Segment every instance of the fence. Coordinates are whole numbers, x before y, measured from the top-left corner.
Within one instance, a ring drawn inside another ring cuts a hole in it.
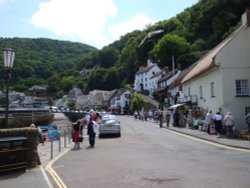
[[[38,151],[41,163],[43,164],[54,158],[54,156],[56,156],[64,149],[71,147],[72,140],[71,127],[72,126],[60,126],[59,137],[59,139],[47,138],[46,138],[45,142],[38,145]]]

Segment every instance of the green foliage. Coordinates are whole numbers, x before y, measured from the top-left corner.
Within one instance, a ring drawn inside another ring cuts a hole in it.
[[[118,60],[119,55],[119,51],[113,47],[109,46],[111,47],[105,47],[102,49],[94,53],[93,59],[93,63],[94,65],[98,65],[104,68],[109,68],[116,64]]]
[[[48,39],[0,38],[0,48],[10,47],[14,49],[16,54],[10,87],[18,91],[27,91],[31,86],[41,84],[48,84],[46,94],[53,97],[60,96],[67,92],[74,86],[78,86],[85,94],[94,89],[112,90],[117,89],[134,82],[134,76],[140,67],[145,65],[149,57],[162,68],[166,66],[172,67],[172,56],[175,56],[175,63],[181,64],[182,69],[192,64],[206,52],[215,46],[234,31],[239,25],[240,19],[246,8],[250,6],[250,2],[246,0],[202,0],[170,19],[161,21],[153,25],[148,26],[145,30],[141,31],[136,30],[126,34],[118,40],[98,51],[93,47],[79,43],[75,43],[64,41],[50,40]],[[145,40],[143,44],[138,47],[140,43],[148,33],[160,29],[164,29],[163,33],[151,36]],[[79,71],[84,68],[91,70],[90,74],[85,77],[79,77]],[[0,79],[0,85],[2,89],[4,85],[4,79]],[[5,75],[2,67],[0,65],[0,74]],[[3,64],[2,59],[0,57],[0,64]]]
[[[60,88],[65,92],[69,91],[70,90],[75,86],[76,82],[76,80],[74,76],[64,76],[61,81],[61,83],[60,81],[61,86]]]
[[[87,59],[96,49],[90,46],[83,44],[64,41],[53,40],[41,38],[39,39],[15,38],[0,38],[0,49],[4,50],[3,49],[7,47],[15,49],[15,56],[14,65],[12,71],[12,77],[10,81],[13,88],[18,91],[24,91],[33,85],[37,85],[46,83],[53,74],[58,74],[60,78],[66,75],[71,74],[77,70],[79,62],[83,62],[81,68],[84,67],[84,63],[83,59]],[[0,58],[0,65],[3,65],[3,58]],[[0,66],[0,71],[3,72],[3,66]],[[4,82],[0,80],[0,86]],[[49,91],[54,89],[50,88],[49,87]],[[61,90],[57,88],[53,90]],[[55,94],[54,92],[48,94]],[[60,85],[56,86],[60,88]]]
[[[130,110],[133,111],[139,111],[144,107],[145,107],[148,102],[149,101],[147,101],[142,97],[135,92],[134,92],[131,99],[130,106]]]
[[[68,108],[71,109],[75,109],[76,108],[76,104],[73,102],[69,102],[67,105]]]
[[[58,94],[56,93],[60,91],[60,85],[61,79],[59,75],[59,74],[56,73],[54,74],[50,77],[48,78],[47,85],[48,85],[47,90],[48,95],[52,96],[56,96]]]
[[[152,57],[156,60],[160,60],[159,62],[159,66],[162,67],[166,66],[171,67],[172,63],[172,56],[176,58],[174,59],[178,59],[181,55],[186,54],[189,50],[189,43],[183,38],[177,35],[173,34],[170,34],[166,35],[161,39],[159,41],[155,46],[151,53]]]

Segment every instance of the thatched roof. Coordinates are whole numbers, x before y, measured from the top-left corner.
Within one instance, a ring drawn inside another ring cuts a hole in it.
[[[185,83],[190,80],[195,78],[204,73],[207,72],[216,66],[215,62],[214,64],[214,59],[219,52],[236,36],[243,27],[241,27],[238,29],[228,37],[204,56],[196,62],[196,64],[183,78],[181,84]]]

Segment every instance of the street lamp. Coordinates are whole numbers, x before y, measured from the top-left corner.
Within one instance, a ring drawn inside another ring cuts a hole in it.
[[[9,105],[9,80],[11,76],[11,73],[10,72],[13,66],[15,55],[15,54],[14,50],[10,48],[6,48],[5,50],[4,48],[3,54],[4,62],[4,66],[6,73],[6,107],[5,124],[5,128],[9,127],[8,126],[8,121]]]

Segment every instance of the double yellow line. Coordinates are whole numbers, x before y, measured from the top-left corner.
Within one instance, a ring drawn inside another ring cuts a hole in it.
[[[61,157],[67,153],[70,149],[69,148],[65,150],[60,154],[48,163],[45,167],[46,170],[51,176],[59,188],[67,188],[67,187],[58,175],[54,170],[52,167],[55,162]]]

